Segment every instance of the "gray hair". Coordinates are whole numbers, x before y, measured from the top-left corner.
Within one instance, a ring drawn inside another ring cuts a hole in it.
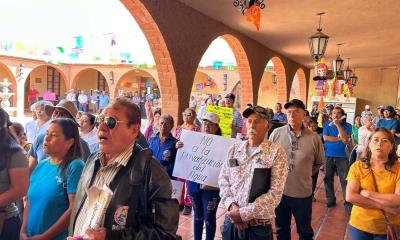
[[[173,117],[169,114],[165,114],[161,115],[160,119],[162,119],[166,120],[170,123],[171,123],[172,126],[174,126],[174,121]]]

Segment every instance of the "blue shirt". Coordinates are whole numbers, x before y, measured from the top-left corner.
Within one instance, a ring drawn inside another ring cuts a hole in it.
[[[328,157],[347,158],[346,153],[345,144],[341,141],[332,142],[328,141],[324,141],[325,155]],[[326,122],[323,126],[323,135],[333,137],[337,137],[339,136],[339,132],[336,126],[332,123],[330,127],[330,122]],[[345,132],[350,136],[351,136],[352,132],[352,125],[344,121],[341,125]]]
[[[107,95],[99,95],[99,107],[102,108],[106,108],[108,106],[109,102],[109,96]]]
[[[58,163],[55,165],[51,164],[49,159],[46,159],[38,164],[30,177],[30,185],[27,193],[29,204],[29,210],[27,222],[27,236],[29,237],[44,233],[46,231],[62,216],[69,206],[69,202],[67,194],[72,194],[76,193],[77,187],[84,165],[83,161],[79,159],[73,160],[65,171],[65,176],[60,172]],[[52,239],[63,240],[69,235],[67,229]],[[66,183],[66,189],[62,186]]]
[[[380,127],[385,128],[389,130],[395,130],[393,131],[398,132],[399,124],[397,119],[379,119],[378,124],[377,122],[377,127]]]
[[[285,114],[281,112],[279,113],[275,113],[273,117],[273,120],[277,120],[282,122],[286,122],[286,123],[288,122],[286,114]]]
[[[240,129],[243,125],[242,116],[239,112],[234,110],[233,115],[233,123],[232,121],[233,126],[238,127],[240,127]],[[232,129],[231,137],[236,139],[237,133],[236,131]]]
[[[172,136],[172,134],[171,134],[167,137],[163,143],[161,143],[159,136],[160,133],[157,133],[154,137],[150,138],[149,143],[149,147],[153,152],[154,157],[159,161],[166,171],[170,177],[171,179],[174,166],[177,151],[176,146],[177,139]]]

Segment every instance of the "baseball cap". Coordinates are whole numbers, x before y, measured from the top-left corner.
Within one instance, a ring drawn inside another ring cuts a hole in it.
[[[284,105],[284,108],[287,109],[292,106],[303,109],[304,110],[306,109],[304,104],[301,100],[297,99],[293,99],[291,100]]]
[[[228,98],[234,101],[235,99],[235,95],[233,93],[229,93],[224,97],[227,98]]]
[[[219,116],[215,113],[212,112],[208,113],[201,118],[203,120],[207,120],[215,124],[219,124],[220,120]]]
[[[335,109],[334,108],[333,104],[327,104],[326,103],[325,108],[329,108],[331,110]]]
[[[250,107],[244,110],[242,115],[243,115],[244,118],[248,118],[250,115],[254,113],[265,119],[270,120],[270,115],[268,113],[267,109],[263,107],[259,106],[253,106],[255,107]]]

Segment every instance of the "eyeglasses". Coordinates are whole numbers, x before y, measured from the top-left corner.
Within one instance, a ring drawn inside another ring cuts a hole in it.
[[[110,129],[114,129],[117,125],[119,123],[127,123],[125,124],[129,123],[125,121],[119,121],[113,117],[110,117],[98,116],[95,121],[95,126],[98,127],[99,127],[100,124],[103,123]]]
[[[188,113],[184,112],[182,113],[183,117],[191,117],[192,115],[192,113]]]

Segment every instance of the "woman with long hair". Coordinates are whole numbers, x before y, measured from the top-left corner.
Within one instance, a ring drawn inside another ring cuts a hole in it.
[[[362,158],[354,163],[351,167],[347,177],[346,201],[351,202],[353,205],[349,222],[350,226],[350,234],[352,240],[365,240],[386,239],[386,229],[387,223],[385,217],[391,224],[400,225],[400,163],[397,159],[395,143],[395,139],[391,131],[385,128],[377,128],[369,138],[367,147],[364,150]]]
[[[147,119],[147,125],[145,131],[144,130],[144,135],[147,141],[148,141],[157,134],[160,130],[160,123],[159,125],[161,114],[161,108],[158,108],[152,109],[150,100],[146,100],[145,106]]]
[[[216,228],[216,214],[220,200],[219,192],[219,188],[214,187],[189,181],[188,180],[188,185],[189,193],[194,212],[194,222],[193,220],[194,228],[194,240],[200,240],[202,239],[204,224],[206,229],[206,240],[213,240],[215,236]],[[214,113],[207,113],[202,119],[201,132],[209,134],[217,135],[221,136],[222,134],[219,124],[220,119],[218,115]],[[179,141],[177,143],[177,148],[183,147],[184,143]]]
[[[21,224],[18,209],[14,203],[15,202],[20,199],[26,194],[29,184],[29,171],[27,159],[23,150],[16,139],[11,132],[9,128],[11,124],[9,116],[4,109],[0,108],[0,187],[0,239],[15,240],[20,239],[19,231]]]
[[[175,138],[179,140],[183,129],[193,131],[199,132],[201,130],[200,129],[194,122],[196,118],[196,111],[192,108],[186,108],[182,114],[183,118],[183,123],[182,125],[178,125],[175,131]],[[184,215],[188,215],[191,213],[192,207],[188,191],[187,183],[185,180],[181,179],[180,180],[184,181],[184,185],[180,203],[183,208],[183,213]]]
[[[98,145],[97,130],[95,127],[95,117],[93,114],[89,113],[85,112],[87,113],[82,113],[82,114],[78,121],[80,126],[79,131],[80,129],[80,135],[83,140],[88,144],[91,154],[92,153],[97,149]]]
[[[44,152],[50,157],[38,163],[30,178],[30,186],[28,191],[26,207],[24,213],[23,222],[21,230],[21,239],[28,239],[32,240],[43,239],[65,239],[67,236],[67,229],[77,187],[84,165],[82,159],[82,154],[81,145],[79,139],[79,133],[77,123],[71,119],[59,118],[52,121],[47,131],[44,141]]]

